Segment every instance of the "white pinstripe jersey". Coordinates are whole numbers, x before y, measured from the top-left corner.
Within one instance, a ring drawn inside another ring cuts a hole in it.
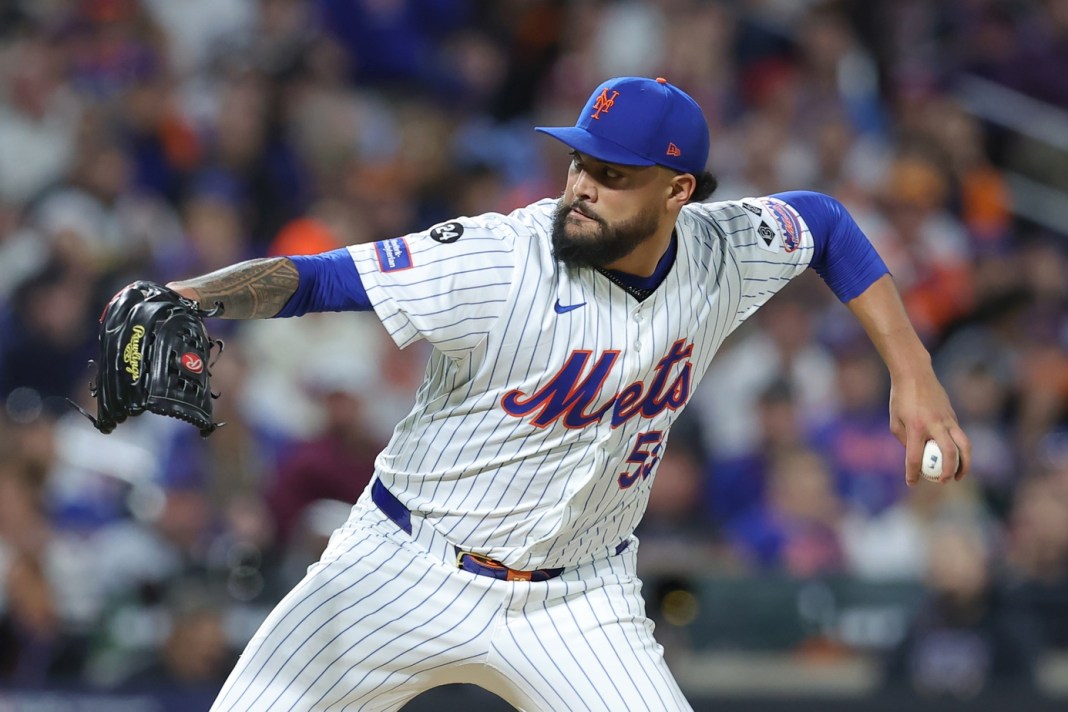
[[[725,337],[811,262],[812,237],[797,211],[781,201],[765,197],[685,206],[676,224],[678,247],[675,264],[653,294],[641,303],[595,269],[564,269],[551,255],[551,225],[556,199],[546,199],[506,215],[493,214],[455,220],[417,234],[349,248],[373,306],[392,338],[402,348],[423,337],[435,346],[413,408],[376,461],[377,474],[392,493],[456,545],[520,569],[574,565],[610,550],[631,534],[644,511],[668,431]]]

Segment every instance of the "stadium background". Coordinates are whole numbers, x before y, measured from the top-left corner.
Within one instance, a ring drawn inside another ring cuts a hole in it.
[[[570,123],[592,88],[611,75],[665,76],[697,97],[713,126],[712,166],[722,200],[804,187],[834,194],[846,204],[888,263],[974,445],[973,477],[957,485],[903,487],[903,449],[887,430],[887,375],[846,312],[811,274],[799,280],[731,338],[696,394],[662,464],[641,536],[645,594],[672,667],[698,709],[848,709],[1058,707],[1068,697],[1068,0],[656,1],[452,0],[10,0],[0,3],[0,702],[7,709],[205,709],[242,646],[274,602],[297,581],[370,476],[374,454],[411,402],[427,351],[396,352],[370,314],[318,315],[287,321],[211,325],[228,346],[215,371],[225,428],[206,441],[178,422],[146,415],[103,438],[63,400],[86,400],[97,315],[111,293],[136,277],[168,281],[256,256],[310,252],[402,234],[457,215],[507,210],[561,190],[567,157],[531,125]],[[451,687],[423,695],[410,709],[496,709],[498,703],[470,687]]]

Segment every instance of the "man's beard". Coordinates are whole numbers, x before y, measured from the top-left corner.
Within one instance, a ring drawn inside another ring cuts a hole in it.
[[[594,215],[581,201],[566,203],[561,198],[554,213],[552,229],[553,256],[566,266],[604,268],[628,255],[643,242],[651,237],[656,231],[659,216],[655,208],[646,209],[626,221],[611,226],[603,219]],[[596,233],[572,237],[567,234],[567,221],[572,207],[576,207],[596,222]]]

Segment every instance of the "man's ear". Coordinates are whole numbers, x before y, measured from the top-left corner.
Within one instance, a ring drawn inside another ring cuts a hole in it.
[[[672,176],[669,195],[669,203],[675,206],[680,207],[688,202],[696,187],[697,181],[694,175],[687,173],[679,173]]]

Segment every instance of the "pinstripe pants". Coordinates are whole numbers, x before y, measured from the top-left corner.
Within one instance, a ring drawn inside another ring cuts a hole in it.
[[[380,512],[365,493],[345,524],[335,532],[320,561],[310,567],[307,576],[280,602],[250,641],[215,702],[212,711],[315,710],[337,712],[396,710],[424,690],[447,683],[472,683],[497,694],[521,710],[673,711],[691,710],[666,665],[645,612],[635,568],[636,541],[622,553],[566,570],[560,577],[544,582],[503,581],[457,569],[453,547],[413,513],[411,537]]]

